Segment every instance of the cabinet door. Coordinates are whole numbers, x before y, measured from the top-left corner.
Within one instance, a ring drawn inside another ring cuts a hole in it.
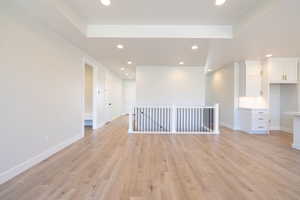
[[[284,76],[283,78],[284,73],[283,66],[284,66],[284,62],[281,61],[283,60],[271,60],[269,63],[269,68],[270,82],[280,82],[284,80]]]
[[[284,67],[283,69],[286,80],[287,81],[297,81],[298,79],[298,68],[297,70],[298,66],[297,67],[298,63],[298,60],[296,59],[290,59],[285,62]]]
[[[261,96],[261,66],[259,62],[255,61],[246,61],[246,96],[251,97],[256,97]]]
[[[293,83],[298,81],[298,59],[296,58],[277,58],[270,60],[269,67],[270,71],[270,82],[273,83]]]

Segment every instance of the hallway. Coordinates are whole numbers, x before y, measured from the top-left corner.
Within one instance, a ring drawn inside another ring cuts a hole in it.
[[[175,136],[161,135],[127,135],[127,117],[121,117],[99,130],[51,157],[45,161],[10,181],[0,186],[0,200],[38,200],[47,199],[55,200],[62,199],[79,200],[88,199],[111,200],[168,200],[223,199],[230,200],[237,199],[241,200],[266,199],[299,199],[300,191],[300,156],[298,151],[291,149],[290,144],[292,140],[291,135],[283,133],[274,133],[269,136],[251,135],[238,132],[233,133],[226,129],[222,129],[222,133],[218,136],[206,135],[191,136],[179,135]]]

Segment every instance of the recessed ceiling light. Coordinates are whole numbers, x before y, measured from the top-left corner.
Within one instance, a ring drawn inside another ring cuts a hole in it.
[[[118,44],[117,47],[119,49],[123,49],[125,47],[121,44]]]
[[[213,70],[211,69],[207,69],[208,72],[211,72]]]
[[[132,61],[130,61],[126,62],[130,65],[132,64]]]
[[[105,6],[110,6],[111,2],[110,0],[101,0],[101,3]]]
[[[127,76],[129,76],[129,74],[127,73],[124,74]]]
[[[182,61],[178,63],[181,65],[184,65],[184,62]]]
[[[192,50],[197,50],[199,47],[197,45],[193,45],[192,48]]]
[[[274,55],[270,54],[268,54],[264,57],[269,58],[273,56]]]
[[[122,66],[121,71],[124,71],[126,69],[123,67]]]
[[[225,0],[216,0],[216,3],[214,3],[218,6],[222,5],[227,1]]]

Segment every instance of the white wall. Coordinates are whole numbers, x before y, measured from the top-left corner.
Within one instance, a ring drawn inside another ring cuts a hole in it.
[[[105,104],[107,114],[106,117],[107,121],[114,119],[122,114],[123,106],[123,84],[122,79],[120,79],[117,75],[112,72],[108,71],[106,74],[105,81],[105,98],[106,106]],[[111,106],[107,105],[111,103]]]
[[[280,86],[279,84],[273,85],[275,84],[271,84],[270,87],[270,99],[269,106],[270,112],[271,126],[271,130],[280,130],[280,119],[281,115],[280,108]]]
[[[0,128],[1,135],[0,146],[0,180],[4,172],[45,151],[65,141],[74,138],[82,137],[82,111],[84,110],[83,101],[84,92],[83,83],[83,77],[84,71],[82,58],[83,56],[82,52],[45,28],[33,23],[29,23],[25,20],[25,16],[19,17],[12,11],[7,10],[6,12],[1,12],[0,21],[1,30],[0,43],[0,83],[1,99],[0,108],[1,112],[0,119],[1,123]]]
[[[0,183],[5,181],[51,155],[62,148],[83,137],[84,97],[84,65],[83,58],[87,56],[82,51],[75,47],[55,33],[22,13],[20,9],[12,8],[1,8],[0,15],[0,89],[1,93],[0,108],[1,112],[0,117],[0,131],[1,135],[0,146]],[[98,81],[102,84],[106,73],[113,77],[107,87],[112,89],[112,93],[115,88],[118,94],[111,94],[113,99],[122,97],[121,80],[111,74],[101,66],[98,71],[100,77]],[[103,119],[103,110],[100,105],[98,109],[99,121]],[[118,107],[122,107],[122,102],[117,101]],[[102,94],[96,98],[103,98]]]
[[[235,111],[237,106],[236,103],[236,93],[239,89],[235,87],[235,79],[237,74],[235,72],[235,65],[231,64],[206,75],[206,104],[211,105],[218,103],[220,104],[220,121],[221,125],[234,129],[235,125]]]
[[[290,85],[284,85],[284,84],[280,86],[280,124],[281,130],[291,133],[293,132],[293,115],[290,113],[294,112],[297,112],[298,110],[298,100],[297,85],[292,84]]]
[[[123,108],[123,112],[127,114],[130,112],[131,106],[136,104],[136,81],[134,80],[123,80],[123,103],[124,107]]]
[[[205,78],[204,73],[202,67],[185,67],[163,66],[138,66],[136,73],[136,87],[137,92],[136,96],[137,100],[137,104],[142,105],[168,105],[172,104],[183,105],[203,105],[205,97]]]

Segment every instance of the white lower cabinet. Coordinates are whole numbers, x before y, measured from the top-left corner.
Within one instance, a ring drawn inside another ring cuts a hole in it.
[[[240,121],[240,129],[245,132],[252,134],[267,134],[269,129],[269,114],[268,109],[259,109],[245,108],[241,108],[239,109]]]

